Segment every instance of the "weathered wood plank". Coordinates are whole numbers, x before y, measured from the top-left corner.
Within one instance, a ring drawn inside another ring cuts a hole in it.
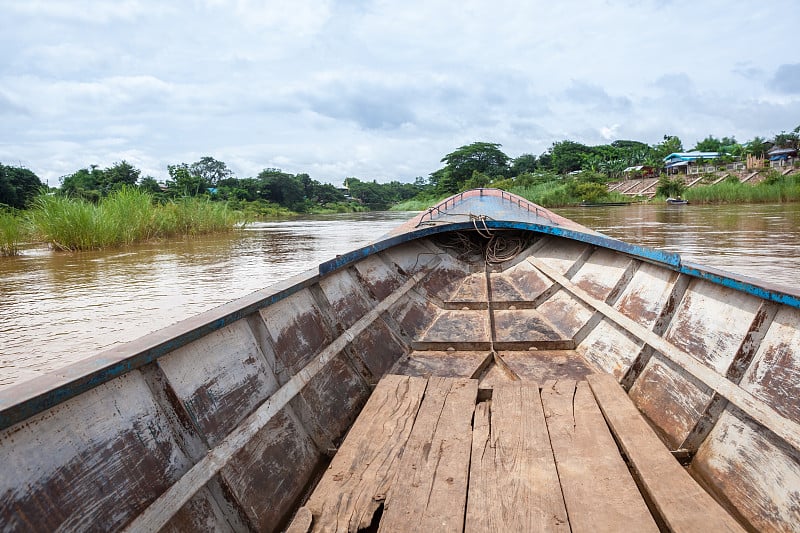
[[[722,395],[756,421],[772,431],[794,448],[800,450],[800,424],[780,414],[776,410],[693,357],[661,337],[648,330],[610,306],[594,298],[542,261],[535,258],[528,258],[529,261],[564,288],[587,304],[603,313],[606,317],[641,339],[661,354]]]
[[[708,486],[725,500],[757,531],[797,531],[800,526],[800,454],[774,435],[767,431],[729,405],[691,462],[691,470],[708,482]]]
[[[431,377],[413,429],[402,456],[397,477],[388,494],[379,531],[461,531],[464,525],[472,434],[471,424],[477,393],[477,380]]]
[[[369,327],[372,322],[404,296],[425,277],[423,271],[410,279],[324,349],[307,365],[298,372],[250,415],[217,446],[209,451],[207,455],[197,463],[126,527],[126,531],[154,531],[163,527],[176,512],[202,487],[215,475],[266,426],[320,371],[356,337]]]
[[[496,386],[491,402],[481,402],[476,408],[473,435],[469,490],[465,531],[570,531],[545,421],[538,386],[532,383]]]
[[[387,375],[379,383],[304,508],[309,510],[313,517],[313,531],[355,531],[369,526],[376,511],[383,502],[396,474],[401,454],[412,429],[427,383],[426,379],[406,376]]]
[[[633,467],[644,489],[666,525],[673,531],[744,531],[740,525],[708,494],[690,476],[672,456],[644,419],[612,375],[599,374],[586,377],[600,408],[617,440]]]
[[[575,531],[659,531],[623,460],[586,382],[560,381],[542,390],[542,399],[547,425],[571,528]]]

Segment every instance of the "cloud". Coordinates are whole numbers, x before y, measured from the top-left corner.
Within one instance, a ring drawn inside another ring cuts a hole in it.
[[[100,24],[104,24],[116,20],[132,20],[144,15],[163,8],[145,1],[135,0],[118,0],[111,2],[104,0],[72,0],[68,1],[58,0],[5,0],[4,9],[22,15],[33,17],[43,17]]]
[[[778,68],[770,83],[772,88],[782,93],[791,94],[800,94],[800,63],[794,64],[781,64]]]
[[[599,86],[585,82],[573,80],[571,84],[564,92],[565,96],[572,101],[598,111],[607,112],[624,112],[630,110],[632,105],[631,101],[626,97],[611,97],[605,90]]]
[[[414,122],[415,116],[409,104],[414,97],[406,86],[394,87],[381,83],[357,81],[353,84],[337,80],[323,85],[308,93],[299,95],[313,112],[330,118],[350,121],[368,130],[395,129]]]
[[[749,62],[737,62],[733,68],[733,72],[744,79],[751,80],[761,80],[764,76],[764,69]]]
[[[0,116],[7,116],[16,115],[27,116],[31,113],[24,107],[15,103],[1,92],[0,93]]]
[[[687,145],[710,134],[746,139],[794,128],[787,118],[800,116],[796,64],[781,65],[781,56],[767,55],[752,42],[769,42],[774,49],[789,50],[795,46],[793,19],[779,15],[794,10],[796,0],[777,0],[754,11],[744,3],[699,5],[688,0],[521,2],[502,0],[489,4],[479,2],[352,0],[193,0],[180,4],[147,0],[74,0],[2,0],[4,29],[0,34],[0,160],[22,160],[40,176],[53,178],[93,163],[106,166],[124,157],[155,177],[164,177],[167,164],[195,161],[207,154],[224,161],[241,176],[253,175],[268,165],[340,182],[345,175],[382,179],[412,179],[438,169],[443,155],[477,140],[501,143],[508,156],[542,152],[556,140],[571,139],[589,144],[606,143],[616,137],[655,143],[666,133],[679,135]],[[692,17],[675,19],[691,7]],[[749,39],[739,38],[745,25]]]

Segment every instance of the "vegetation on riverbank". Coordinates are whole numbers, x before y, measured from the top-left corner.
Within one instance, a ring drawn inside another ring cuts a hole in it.
[[[0,211],[0,256],[10,256],[19,254],[20,245],[24,240],[27,233],[25,223],[23,219],[12,211]]]
[[[777,172],[771,172],[764,181],[753,185],[742,183],[736,178],[732,177],[714,185],[699,186],[687,189],[682,192],[682,197],[693,204],[757,203],[767,203],[800,202],[800,174],[793,174],[782,176]]]
[[[312,179],[307,173],[291,174],[275,168],[266,168],[253,177],[237,178],[225,163],[208,156],[190,164],[182,163],[167,166],[168,177],[162,183],[123,160],[104,169],[94,164],[60,178],[60,187],[48,189],[30,169],[0,165],[0,208],[33,209],[28,215],[3,217],[2,254],[16,253],[20,234],[27,226],[18,220],[33,220],[34,238],[41,238],[58,248],[79,249],[114,246],[155,237],[217,230],[191,229],[174,213],[182,209],[206,209],[210,212],[241,213],[242,219],[279,218],[302,214],[343,213],[370,210],[424,210],[451,194],[477,187],[492,187],[510,191],[549,208],[591,203],[622,202],[633,199],[608,190],[608,183],[637,174],[636,167],[653,167],[646,172],[657,172],[667,155],[684,150],[682,141],[674,135],[664,135],[662,141],[652,145],[632,140],[617,140],[603,145],[589,146],[570,140],[557,141],[538,156],[526,152],[513,159],[504,153],[498,143],[476,142],[462,146],[440,159],[445,166],[409,183],[395,181],[380,183],[346,176],[342,188]],[[727,182],[683,191],[682,179],[666,176],[657,193],[661,197],[682,195],[694,203],[800,201],[795,179],[770,178],[756,186]],[[767,151],[772,146],[788,148],[791,153],[800,146],[800,125],[790,132],[782,132],[769,140],[758,136],[743,144],[730,137],[716,138],[710,135],[697,143],[691,150],[717,152],[720,158],[709,163],[727,163],[748,157],[748,164],[768,165]],[[159,211],[159,220],[173,220],[177,229],[165,229],[146,218],[152,215],[143,205]],[[146,221],[136,221],[124,230],[116,212],[127,212]],[[130,197],[133,190],[149,195],[147,201]],[[783,161],[800,167],[798,160]]]
[[[158,238],[194,235],[232,230],[243,217],[243,213],[232,211],[225,203],[216,203],[198,198],[179,199],[161,204],[156,202],[151,194],[132,187],[124,187],[95,204],[85,200],[56,195],[42,194],[36,198],[28,214],[34,239],[48,244],[56,249],[72,251],[115,247]]]

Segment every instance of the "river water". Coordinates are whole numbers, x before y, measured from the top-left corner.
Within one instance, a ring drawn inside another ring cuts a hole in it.
[[[385,212],[298,218],[279,222],[257,223],[230,234],[147,244],[105,252],[57,253],[41,247],[27,247],[21,257],[0,258],[0,389],[110,348],[317,266],[320,262],[370,242],[411,217],[412,213]],[[794,286],[800,264],[800,204],[786,205],[686,206],[638,205],[619,207],[558,209],[558,213],[606,234],[633,243],[678,252],[685,259]]]

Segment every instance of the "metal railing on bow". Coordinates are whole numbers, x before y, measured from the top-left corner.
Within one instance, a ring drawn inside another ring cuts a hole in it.
[[[474,197],[493,196],[509,202],[517,207],[535,215],[537,217],[541,217],[545,218],[555,225],[557,223],[550,217],[550,212],[519,196],[500,189],[486,189],[482,188],[462,192],[448,198],[442,202],[434,206],[427,209],[421,216],[417,225],[418,226],[424,223],[426,218],[431,222],[437,217],[448,214],[447,212],[467,199]]]

